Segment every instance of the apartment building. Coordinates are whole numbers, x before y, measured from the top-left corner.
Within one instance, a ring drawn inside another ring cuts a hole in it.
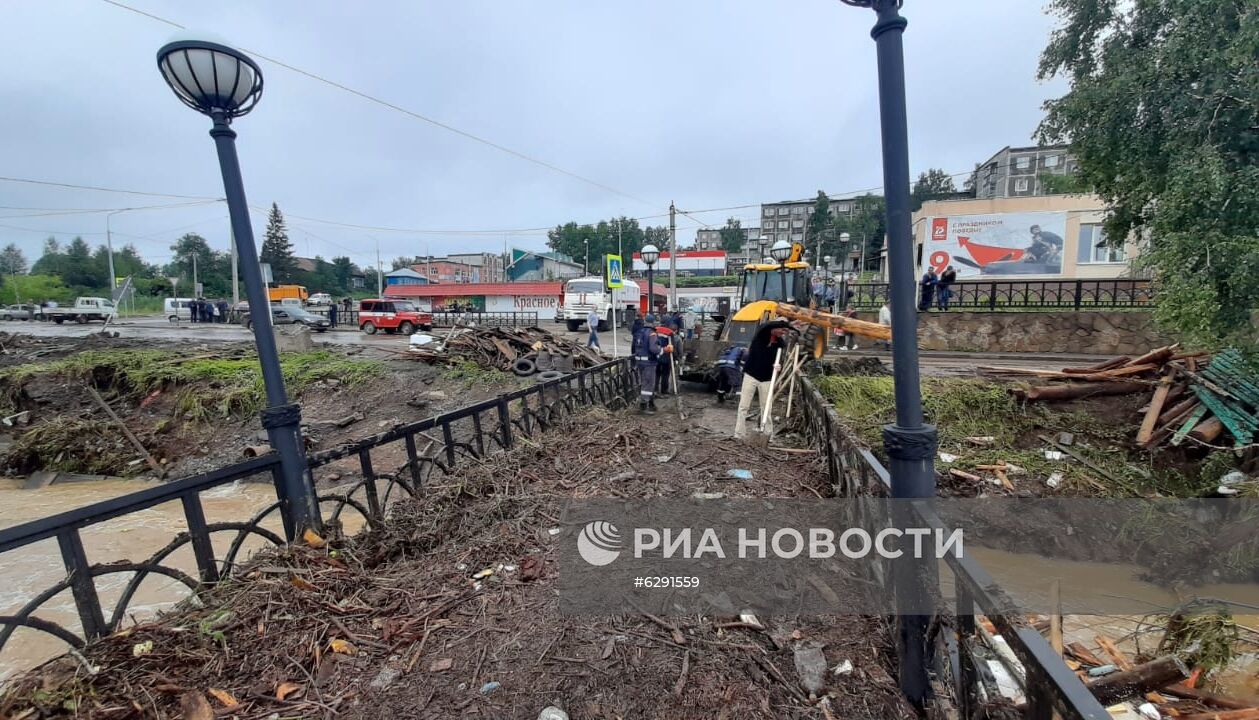
[[[771,243],[784,240],[794,243],[804,243],[807,224],[816,202],[816,198],[808,200],[789,201],[761,204],[761,224],[762,234],[768,237]],[[832,199],[830,203],[831,214],[835,217],[852,216],[858,203],[853,199]]]
[[[975,195],[977,199],[1032,197],[1049,194],[1043,183],[1044,175],[1069,175],[1078,172],[1078,164],[1069,151],[1069,146],[1064,144],[1051,146],[1005,147],[979,166],[975,172]]]
[[[472,283],[496,283],[505,281],[505,262],[502,254],[496,253],[480,252],[482,253],[470,253],[450,254],[446,256],[445,260],[471,267]]]

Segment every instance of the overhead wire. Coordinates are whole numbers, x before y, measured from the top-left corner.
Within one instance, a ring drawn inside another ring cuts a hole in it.
[[[617,189],[604,183],[568,170],[551,163],[406,108],[381,98],[287,63],[254,50],[241,48],[246,52],[263,60],[373,103],[495,149],[520,159],[614,194],[650,206],[660,205]],[[180,29],[187,29],[182,25],[176,22],[125,4],[116,0],[103,0],[103,2]]]
[[[216,201],[220,198],[197,196],[129,190],[41,180],[0,176],[0,181],[75,189],[124,194],[192,200],[205,200]]]

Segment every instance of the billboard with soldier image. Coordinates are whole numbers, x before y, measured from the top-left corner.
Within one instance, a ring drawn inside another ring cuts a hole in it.
[[[955,216],[930,218],[930,232],[922,259],[939,274],[951,264],[959,277],[1039,275],[1061,275],[1066,223],[1066,212],[1037,212]]]

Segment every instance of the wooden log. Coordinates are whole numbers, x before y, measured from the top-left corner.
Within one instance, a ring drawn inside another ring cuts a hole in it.
[[[1068,653],[1083,663],[1096,667],[1106,664],[1090,651],[1081,643],[1077,641],[1078,642],[1072,642],[1066,645],[1066,649]]]
[[[1086,368],[1063,368],[1062,372],[1070,374],[1090,374],[1119,367],[1131,361],[1131,356],[1120,356]]]
[[[1088,380],[1104,380],[1119,377],[1125,377],[1139,374],[1158,369],[1160,365],[1152,363],[1145,363],[1141,364],[1131,364],[1123,367],[1082,376],[1075,376],[1081,379]]]
[[[1198,403],[1196,396],[1190,396],[1163,412],[1158,419],[1157,425],[1161,427],[1175,418],[1183,417],[1186,411],[1190,409]]]
[[[1100,382],[1096,383],[1077,383],[1017,388],[1011,391],[1017,397],[1030,401],[1064,401],[1096,396],[1100,396],[1130,394],[1147,390],[1148,386],[1142,383],[1126,382]]]
[[[1171,345],[1158,348],[1128,362],[1126,366],[1134,366],[1144,364],[1152,364],[1160,366],[1170,360],[1179,346],[1179,342]]]
[[[1223,430],[1223,423],[1216,417],[1212,416],[1202,421],[1191,430],[1189,437],[1204,443],[1212,443],[1219,437]]]
[[[1060,371],[1044,370],[1014,367],[996,366],[979,366],[975,369],[984,372],[996,374],[1021,375],[1055,379],[1077,379],[1083,377],[1068,374]]]
[[[1161,688],[1184,679],[1189,673],[1189,669],[1179,657],[1168,655],[1134,667],[1132,669],[1104,676],[1088,684],[1089,689],[1098,700],[1106,706],[1125,698]]]
[[[976,475],[955,468],[951,468],[948,473],[954,477],[955,477],[973,482],[983,482],[982,478]]]
[[[1164,406],[1171,388],[1172,379],[1169,375],[1165,375],[1160,382],[1155,392],[1149,408],[1144,418],[1137,435],[1137,443],[1143,445],[1149,442],[1156,428],[1156,424]]]
[[[1056,579],[1051,582],[1050,591],[1050,608],[1051,612],[1049,629],[1051,646],[1060,657],[1064,655],[1063,620],[1061,603],[1060,580]]]
[[[1177,720],[1259,720],[1259,707],[1251,707],[1246,709],[1226,710],[1215,712],[1198,713],[1178,716]]]
[[[150,467],[159,477],[165,477],[165,472],[145,447],[100,395],[92,385],[85,385],[87,390],[93,400],[109,417],[135,449],[139,451]]]
[[[1180,412],[1164,421],[1160,418],[1161,427],[1154,433],[1149,442],[1144,445],[1147,450],[1158,446],[1175,434],[1181,422],[1199,407],[1199,403],[1195,397],[1192,402],[1186,405]]]
[[[1248,709],[1252,707],[1250,703],[1228,697],[1207,692],[1189,687],[1182,682],[1164,687],[1163,692],[1183,698],[1191,699],[1212,707],[1227,709]]]

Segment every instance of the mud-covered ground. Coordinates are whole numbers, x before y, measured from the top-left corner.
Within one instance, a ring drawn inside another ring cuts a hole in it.
[[[62,659],[13,684],[0,705],[0,714],[28,717],[278,717],[421,718],[536,718],[546,706],[560,707],[572,718],[914,718],[896,688],[891,630],[880,617],[760,618],[764,628],[740,626],[734,617],[649,618],[638,614],[576,619],[559,615],[555,535],[568,500],[579,497],[686,498],[699,491],[737,497],[814,497],[829,492],[823,468],[814,454],[773,451],[728,439],[734,408],[714,406],[709,395],[687,395],[687,421],[680,420],[670,399],[654,417],[594,410],[580,414],[511,453],[497,455],[430,486],[421,498],[398,503],[384,528],[344,542],[305,544],[259,557],[235,579],[208,591],[203,609],[190,607],[98,642],[84,656],[99,672],[88,676],[74,660]],[[820,646],[827,665],[824,687],[811,697],[795,667],[796,650]],[[752,479],[732,479],[729,468],[748,469]]]

